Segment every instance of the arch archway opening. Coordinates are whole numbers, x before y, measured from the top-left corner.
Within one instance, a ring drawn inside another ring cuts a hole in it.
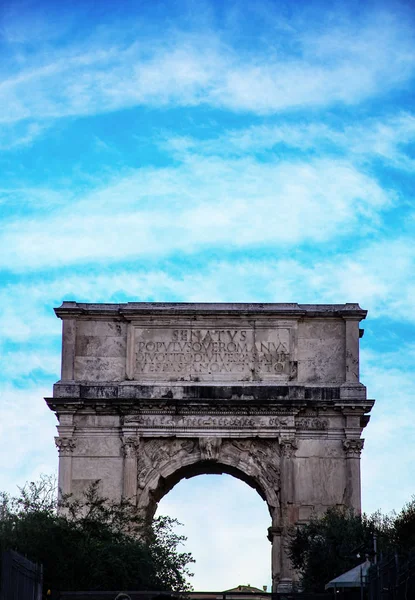
[[[197,591],[222,591],[231,589],[243,584],[250,584],[261,589],[266,585],[271,591],[271,546],[267,537],[267,530],[272,522],[263,496],[259,495],[257,490],[240,476],[236,476],[221,465],[204,464],[193,470],[185,470],[175,476],[176,484],[170,478],[158,506],[156,515],[163,514],[176,518],[185,526],[178,529],[177,533],[182,533],[188,538],[183,550],[192,553],[197,562],[191,567],[195,574],[192,584]]]
[[[178,483],[184,479],[190,479],[202,475],[228,475],[240,480],[256,491],[264,502],[266,502],[266,496],[263,490],[256,480],[239,469],[233,466],[214,461],[205,460],[199,462],[181,467],[166,477],[160,477],[157,487],[151,493],[153,504],[152,510],[154,514],[161,499],[175,487]]]

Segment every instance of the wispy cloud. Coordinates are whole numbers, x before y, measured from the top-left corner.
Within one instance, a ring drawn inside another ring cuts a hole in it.
[[[239,248],[271,245],[289,246],[308,241],[323,242],[352,232],[358,224],[361,231],[370,231],[378,221],[381,211],[391,205],[394,196],[381,188],[375,180],[343,161],[319,160],[304,162],[278,162],[262,163],[249,159],[223,161],[216,158],[189,158],[178,168],[140,170],[127,177],[55,211],[49,216],[5,222],[0,238],[4,249],[0,257],[0,266],[13,271],[59,266],[87,260],[117,260],[128,257],[161,256],[177,252],[188,252],[220,245],[230,248]],[[146,198],[152,198],[151,208]]]
[[[156,40],[143,37],[129,43],[116,39],[104,49],[105,40],[89,35],[90,40],[76,46],[57,47],[51,58],[50,50],[25,58],[21,70],[3,78],[0,88],[2,96],[0,121],[7,123],[29,118],[45,119],[96,114],[139,105],[162,106],[187,106],[204,105],[231,110],[266,114],[288,109],[311,106],[326,106],[334,103],[353,104],[406,84],[413,75],[415,64],[412,28],[390,13],[375,12],[359,23],[341,21],[321,24],[314,35],[297,33],[295,49],[290,52],[289,46],[284,45],[286,32],[281,29],[255,52],[237,47],[224,31],[221,37],[208,30],[189,32],[167,30]]]
[[[52,376],[58,381],[60,373],[60,357],[58,352],[53,353],[51,349],[46,351],[38,348],[35,350],[24,350],[20,348],[17,350],[7,350],[2,352],[2,371],[5,378],[10,381],[17,379],[20,381],[26,381],[37,372],[37,379],[39,379],[39,373],[42,377],[47,376]]]
[[[263,258],[251,259],[234,257],[227,260],[203,259],[204,265],[187,263],[180,268],[167,264],[163,268],[156,264],[152,269],[145,265],[135,265],[128,268],[119,265],[111,270],[94,267],[84,273],[56,274],[40,281],[10,283],[0,291],[0,300],[3,310],[0,320],[0,331],[4,340],[24,341],[47,335],[57,339],[60,334],[60,325],[51,308],[65,299],[89,300],[98,302],[111,301],[235,301],[284,302],[288,301],[313,302],[330,302],[359,301],[363,307],[369,309],[371,318],[386,318],[397,321],[402,320],[413,323],[412,299],[415,291],[411,276],[414,270],[415,252],[409,237],[390,241],[375,242],[352,255],[340,252],[326,259]]]
[[[390,166],[409,171],[415,171],[415,162],[411,156],[410,146],[415,140],[415,115],[405,112],[375,119],[371,118],[349,123],[347,119],[336,127],[323,120],[300,119],[295,122],[282,122],[280,118],[278,124],[254,125],[247,128],[229,130],[218,137],[205,140],[187,137],[166,136],[160,143],[162,147],[180,158],[196,153],[201,155],[229,157],[269,151],[284,155],[284,148],[294,149],[301,152],[344,157],[358,164],[370,163],[380,159]]]
[[[404,343],[398,339],[385,351],[363,350],[362,355],[362,379],[368,387],[371,397],[377,398],[370,423],[364,433],[366,439],[362,462],[363,502],[366,511],[371,512],[381,508],[384,511],[390,511],[395,508],[399,509],[413,494],[413,483],[412,474],[415,457],[415,448],[412,442],[415,436],[415,426],[413,418],[413,407],[415,399],[415,379],[413,373],[413,367],[415,356],[415,343]],[[376,495],[372,493],[374,488],[378,490]]]
[[[23,485],[27,480],[39,476],[40,472],[53,473],[57,468],[57,453],[54,447],[54,440],[56,419],[43,400],[43,396],[50,395],[50,388],[37,386],[30,389],[17,390],[10,386],[3,386],[0,390],[0,461],[2,465],[1,486],[2,491],[16,492],[16,485]]]
[[[14,123],[7,123],[0,126],[0,150],[3,151],[18,149],[30,145],[44,133],[47,128],[46,124],[43,124],[39,122],[31,122],[22,121]]]

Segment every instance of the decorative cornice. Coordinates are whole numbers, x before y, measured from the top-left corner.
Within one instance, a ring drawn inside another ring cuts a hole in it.
[[[175,316],[198,315],[202,316],[219,315],[237,315],[243,318],[256,315],[264,315],[276,317],[295,317],[299,318],[308,316],[341,317],[354,317],[360,320],[366,317],[367,311],[360,308],[357,303],[335,304],[308,304],[286,303],[157,303],[135,302],[112,304],[103,304],[64,302],[59,308],[55,308],[56,315],[61,318],[101,316],[124,318],[129,321],[137,317],[156,315],[160,317],[164,315],[168,317]]]
[[[108,382],[99,384],[92,382],[61,382],[54,384],[53,398],[45,398],[51,410],[74,410],[88,406],[107,403],[121,411],[129,412],[139,406],[141,410],[149,406],[175,410],[178,403],[182,406],[203,404],[213,407],[226,403],[227,409],[239,406],[266,407],[287,405],[290,411],[293,407],[316,406],[323,409],[332,407],[341,410],[355,410],[369,412],[375,401],[366,398],[366,390],[363,386],[343,387],[338,385],[314,386],[291,384],[271,385],[267,384],[233,385],[211,385],[198,383],[193,385],[169,384],[144,384],[137,382]]]
[[[347,458],[359,458],[363,449],[364,445],[364,439],[347,439],[343,441],[343,445]]]
[[[55,444],[58,450],[60,456],[71,456],[74,449],[75,449],[76,443],[75,438],[67,437],[55,437]]]

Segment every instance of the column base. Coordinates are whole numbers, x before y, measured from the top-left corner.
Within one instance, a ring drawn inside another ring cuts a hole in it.
[[[278,583],[276,591],[278,593],[291,593],[293,590],[293,583],[292,579],[286,578],[282,578]]]

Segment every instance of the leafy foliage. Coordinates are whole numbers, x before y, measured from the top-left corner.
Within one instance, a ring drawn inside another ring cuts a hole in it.
[[[194,562],[191,554],[178,551],[178,547],[186,539],[173,531],[178,522],[165,516],[154,520],[150,528],[145,528],[135,506],[125,500],[120,503],[113,502],[99,495],[99,481],[92,484],[86,491],[80,501],[69,496],[62,499],[58,510],[55,482],[48,477],[42,477],[38,483],[32,482],[20,491],[20,496],[15,498],[4,493],[0,495],[0,549],[15,549],[32,560],[43,564],[45,586],[50,589],[65,590],[115,590],[119,589],[187,591],[192,588],[187,582],[189,563]]]
[[[377,537],[379,551],[387,551],[393,544],[393,520],[378,513],[371,516],[355,514],[352,509],[329,508],[321,518],[313,518],[309,523],[292,530],[288,551],[293,567],[300,573],[302,585],[306,591],[318,592],[324,591],[324,587],[330,580],[363,562],[366,555],[373,556],[374,533]]]
[[[415,549],[415,496],[413,496],[410,502],[406,503],[394,520],[394,543],[398,553],[405,558],[409,553]]]

